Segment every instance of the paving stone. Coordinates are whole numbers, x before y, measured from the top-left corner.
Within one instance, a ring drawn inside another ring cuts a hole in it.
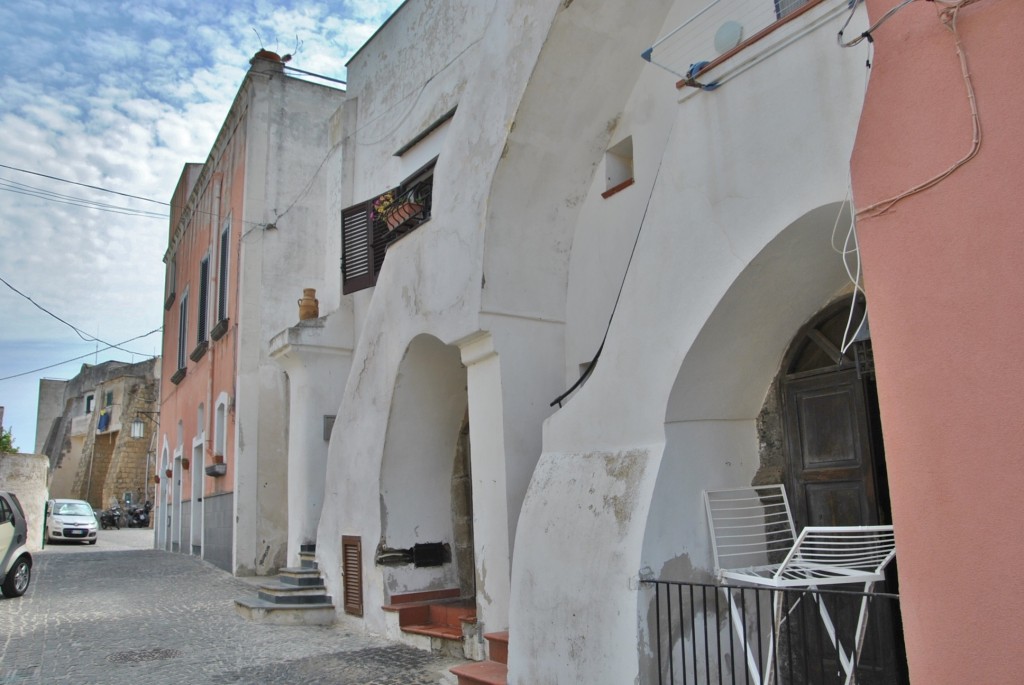
[[[36,555],[32,583],[27,595],[17,599],[0,598],[0,685],[151,685],[185,681],[193,685],[281,685],[294,683],[344,685],[413,685],[438,683],[447,668],[460,662],[368,635],[349,632],[338,626],[277,626],[245,621],[234,612],[233,599],[256,594],[253,586],[193,557],[154,550],[104,551],[71,554],[48,549]]]

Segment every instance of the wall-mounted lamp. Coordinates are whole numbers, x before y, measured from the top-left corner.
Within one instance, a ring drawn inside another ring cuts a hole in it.
[[[159,412],[141,411],[136,411],[135,416],[130,425],[130,437],[134,439],[139,439],[144,437],[145,425],[142,418],[147,418],[159,428],[159,422],[158,418],[154,419],[152,416],[159,417]]]

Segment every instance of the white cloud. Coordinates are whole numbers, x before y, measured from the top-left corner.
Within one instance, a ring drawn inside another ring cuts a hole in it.
[[[343,80],[345,62],[397,5],[399,0],[349,0],[342,2],[255,0],[225,4],[175,0],[134,1],[23,0],[0,4],[0,38],[5,46],[5,68],[0,80],[0,163],[167,202],[185,162],[204,161],[257,48],[256,28],[268,49],[289,53],[300,43],[291,65]],[[167,222],[76,207],[0,190],[0,275],[57,315],[108,341],[117,342],[160,326],[163,310],[163,258],[168,232]],[[86,352],[95,347],[0,284],[0,378]],[[32,448],[37,377],[69,377],[79,371],[81,361],[15,381],[0,381],[0,402],[23,450]],[[0,177],[63,194],[138,210],[165,211],[165,207],[0,168]],[[152,337],[131,348],[150,354],[159,349],[159,341]]]

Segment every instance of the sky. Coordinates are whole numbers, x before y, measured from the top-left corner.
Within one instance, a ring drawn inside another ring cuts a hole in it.
[[[204,162],[253,55],[260,47],[293,57],[288,66],[344,80],[346,62],[400,4],[400,0],[293,0],[236,2],[232,0],[21,0],[0,3],[0,44],[6,45],[0,75],[0,405],[5,408],[3,421],[21,452],[34,452],[39,379],[74,377],[84,365],[115,359],[134,363],[160,354],[165,251],[169,228],[166,207],[185,162]]]

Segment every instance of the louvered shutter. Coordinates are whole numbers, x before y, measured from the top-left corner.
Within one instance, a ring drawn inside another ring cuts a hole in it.
[[[345,613],[356,616],[363,617],[363,602],[361,556],[361,539],[357,536],[343,536],[342,541],[343,604]]]
[[[207,340],[208,320],[208,301],[209,279],[209,256],[203,258],[200,265],[198,309],[197,338],[197,344],[200,344]]]
[[[385,222],[381,220],[374,221],[372,217],[372,201],[366,201],[350,207],[342,211],[343,283],[343,293],[348,294],[375,285],[384,260],[387,247],[391,237]]]
[[[226,223],[221,233],[220,240],[218,287],[218,322],[228,319],[227,306],[228,280],[230,223]]]
[[[375,283],[374,259],[372,250],[371,207],[370,202],[363,202],[342,211],[343,282],[343,293],[346,294],[370,287]]]

